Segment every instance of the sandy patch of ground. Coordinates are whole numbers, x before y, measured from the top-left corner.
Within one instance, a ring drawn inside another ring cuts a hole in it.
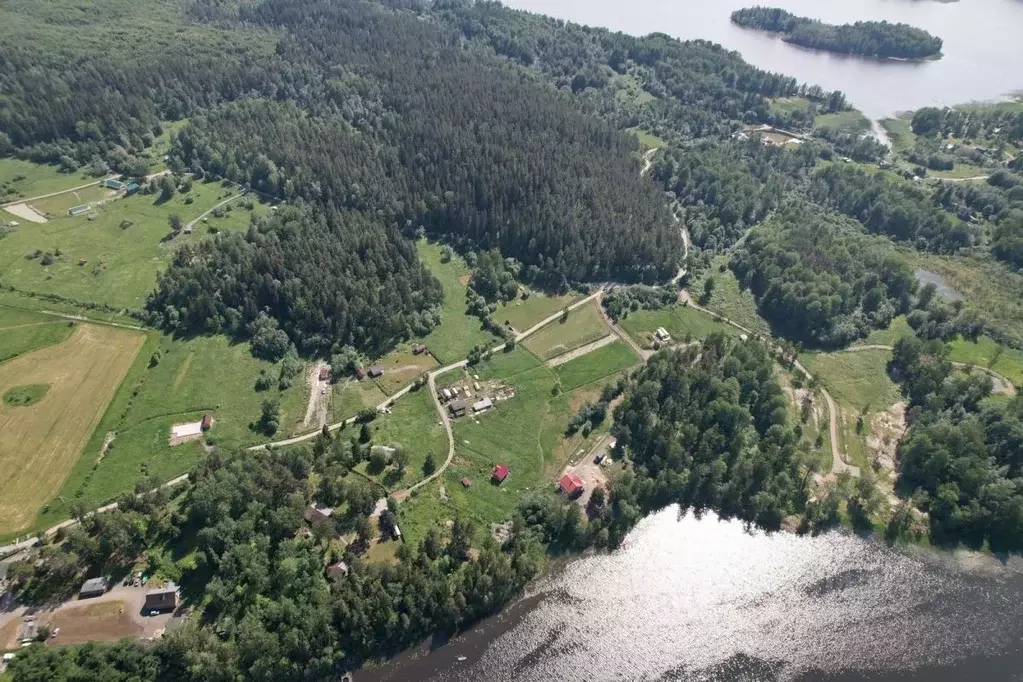
[[[458,278],[459,283],[464,286],[468,285],[471,279],[471,275],[469,273]]]
[[[311,365],[307,370],[306,379],[310,393],[303,425],[307,427],[314,425],[319,428],[327,423],[329,400],[331,394],[329,378],[321,381],[319,377],[321,370],[327,369],[329,372],[329,365],[321,360]]]
[[[24,202],[18,204],[10,205],[5,207],[6,211],[14,215],[34,223],[44,223],[48,222],[46,217]]]
[[[884,469],[890,471],[895,471],[895,465],[897,446],[907,427],[906,420],[906,402],[900,401],[894,404],[887,410],[874,415],[867,441],[871,454],[872,461]]]

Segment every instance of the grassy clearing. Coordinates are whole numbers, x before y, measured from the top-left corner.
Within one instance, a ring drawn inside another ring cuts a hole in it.
[[[987,168],[957,161],[952,170],[932,170],[928,172],[928,177],[944,179],[953,179],[972,178],[980,176],[985,178],[992,172],[992,168]]]
[[[371,380],[345,380],[333,385],[330,407],[331,423],[335,423],[355,416],[364,409],[374,409],[388,397],[377,383]]]
[[[490,316],[496,321],[502,324],[509,325],[517,331],[521,332],[540,322],[551,315],[570,305],[581,298],[580,294],[574,292],[563,296],[549,295],[534,290],[526,300],[519,298],[513,301],[499,304],[497,310]]]
[[[606,336],[609,332],[607,327],[595,304],[591,303],[570,312],[568,319],[563,322],[555,322],[526,339],[523,343],[528,349],[542,359],[547,360]]]
[[[470,349],[479,344],[490,345],[496,342],[495,337],[483,329],[480,320],[466,314],[466,296],[469,268],[457,253],[447,263],[443,262],[441,245],[423,240],[418,243],[418,256],[441,283],[444,293],[441,324],[424,338],[416,340],[427,345],[435,356],[445,365],[465,359]]]
[[[891,357],[890,351],[869,350],[867,351],[812,354],[804,354],[800,359],[810,372],[819,377],[833,396],[839,408],[839,433],[843,450],[851,463],[862,468],[870,466],[870,451],[866,443],[869,427],[857,428],[858,417],[862,416],[864,425],[872,424],[875,414],[884,411],[902,398],[899,388],[888,376],[886,366]]]
[[[400,448],[409,455],[409,463],[402,475],[391,465],[380,471],[372,471],[364,461],[357,470],[389,490],[403,489],[424,478],[423,466],[428,454],[433,456],[435,464],[439,467],[447,457],[448,443],[446,432],[441,424],[432,398],[426,387],[397,400],[390,415],[382,415],[371,423],[374,444]]]
[[[892,346],[899,340],[904,337],[914,335],[914,332],[907,322],[905,316],[900,315],[892,320],[887,328],[873,330],[866,338],[856,342],[852,345],[887,345]]]
[[[98,202],[104,202],[114,199],[116,192],[100,186],[92,186],[82,189],[29,202],[31,206],[51,220],[67,216],[69,210],[73,207],[86,204],[92,205]]]
[[[559,377],[563,389],[570,390],[608,377],[621,371],[634,366],[639,363],[639,359],[628,346],[620,341],[617,341],[564,364],[554,368],[555,374]]]
[[[24,224],[0,241],[0,272],[5,283],[20,290],[60,295],[71,299],[112,305],[119,308],[140,309],[155,285],[157,273],[165,269],[176,251],[183,244],[209,238],[213,231],[245,229],[251,213],[265,212],[267,208],[257,203],[250,213],[238,202],[227,205],[233,208],[222,218],[209,217],[208,222],[197,224],[194,233],[171,238],[168,216],[176,213],[186,224],[210,208],[229,191],[214,183],[196,183],[189,195],[194,203],[187,204],[186,196],[179,193],[163,204],[152,195],[116,199],[94,209],[96,220],[89,221],[86,215],[66,216],[66,208],[58,210],[56,218],[45,224]],[[26,258],[37,251],[55,256],[53,264],[43,266],[41,257]],[[76,203],[72,194],[46,201],[62,205]]]
[[[639,105],[654,101],[656,97],[644,89],[639,81],[633,75],[617,75],[613,78],[613,82],[618,88],[615,92],[616,99],[620,102],[629,102]]]
[[[0,363],[33,350],[65,341],[73,332],[73,323],[54,317],[0,306]]]
[[[384,367],[384,375],[374,381],[385,395],[390,395],[414,381],[416,377],[439,366],[437,361],[430,353],[413,354],[409,344],[404,344],[376,362]]]
[[[800,97],[782,97],[770,99],[768,103],[772,113],[779,114],[785,114],[797,111],[806,111],[809,107],[810,103],[808,99]]]
[[[776,376],[789,398],[788,403],[789,416],[792,424],[798,424],[801,431],[801,441],[815,457],[819,471],[826,472],[831,471],[832,461],[826,404],[822,396],[818,394],[813,395],[814,405],[813,410],[806,421],[802,422],[801,406],[796,400],[796,395],[793,385],[793,372],[779,366],[776,370]]]
[[[950,344],[950,350],[949,359],[990,369],[1006,377],[1018,387],[1023,386],[1023,352],[1015,349],[1003,347],[991,338],[983,335],[975,342],[963,339],[956,340]]]
[[[3,403],[13,407],[28,407],[37,403],[45,396],[49,389],[49,384],[28,384],[30,385],[18,386],[7,390],[3,395]]]
[[[0,392],[14,387],[35,384],[48,384],[50,388],[41,401],[29,407],[16,407],[0,404],[0,464],[6,474],[0,484],[0,533],[13,533],[27,528],[38,510],[58,491],[75,464],[123,378],[133,363],[145,339],[144,334],[93,325],[79,325],[72,336],[64,342],[31,352],[0,365]]]
[[[871,122],[859,110],[849,110],[840,112],[818,115],[815,119],[815,127],[821,129],[827,129],[838,132],[847,133],[861,133],[871,130]]]
[[[57,166],[44,165],[14,158],[0,158],[0,204],[64,190],[100,180],[81,171],[74,173],[61,173]]]
[[[911,114],[904,117],[882,119],[880,123],[888,135],[895,153],[901,153],[910,150],[915,146],[916,140],[916,135],[912,132],[911,123]]]
[[[728,324],[715,320],[710,314],[685,306],[677,306],[673,308],[657,310],[643,310],[631,313],[619,323],[642,348],[652,348],[652,339],[654,331],[659,327],[664,327],[676,342],[705,338],[710,333],[719,331],[731,336],[737,336],[742,332]]]
[[[712,260],[711,267],[707,268],[693,283],[689,290],[696,297],[703,293],[706,280],[713,277],[715,285],[709,301],[700,305],[738,323],[758,333],[769,333],[769,324],[759,315],[755,299],[749,290],[743,290],[728,265],[728,255],[718,255]]]
[[[257,393],[253,385],[263,367],[275,378],[280,371],[277,366],[252,358],[248,344],[234,344],[222,336],[180,340],[150,332],[136,359],[118,389],[58,495],[36,521],[35,527],[44,527],[66,518],[73,501],[97,506],[130,489],[146,475],[166,480],[187,471],[205,454],[201,440],[172,447],[168,444],[171,425],[198,420],[208,411],[216,419],[208,437],[226,450],[271,440],[268,436],[252,431],[249,424],[259,419],[263,399],[280,399],[281,410],[278,438],[294,430],[304,417],[309,390],[303,379],[297,376],[292,387],[282,393],[275,388]],[[152,357],[159,348],[161,356],[157,365],[150,367]]]

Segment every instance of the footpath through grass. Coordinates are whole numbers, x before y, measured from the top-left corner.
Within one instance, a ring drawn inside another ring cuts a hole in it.
[[[73,323],[61,318],[0,306],[0,363],[36,349],[63,342],[70,336],[74,328]]]

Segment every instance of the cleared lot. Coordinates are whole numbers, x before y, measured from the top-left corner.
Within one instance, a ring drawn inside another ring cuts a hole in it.
[[[55,495],[83,449],[144,341],[144,335],[131,331],[93,325],[79,325],[66,341],[22,355],[0,365],[0,392],[27,385],[48,385],[49,389],[40,401],[27,407],[0,404],[0,510],[0,533],[12,533],[29,526],[40,508]]]

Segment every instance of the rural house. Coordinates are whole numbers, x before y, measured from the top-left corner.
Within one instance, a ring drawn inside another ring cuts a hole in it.
[[[338,561],[338,562],[327,567],[327,574],[329,578],[334,579],[346,576],[349,570],[347,564],[343,561]]]
[[[111,179],[106,179],[102,181],[102,186],[109,189],[118,190],[122,190],[125,184],[117,180]]]
[[[384,373],[384,368],[380,365],[373,365],[368,371],[368,375],[372,378],[377,378],[381,377]]]
[[[460,417],[465,415],[467,410],[467,402],[464,400],[458,399],[460,400],[454,400],[448,404],[448,410],[452,417]]]
[[[575,474],[564,474],[559,481],[559,489],[570,498],[576,497],[582,493],[584,489],[583,483],[580,477]]]
[[[333,513],[333,509],[315,502],[306,507],[303,515],[306,521],[310,523],[322,523],[327,522]]]
[[[82,586],[79,592],[79,599],[87,599],[102,596],[108,590],[108,581],[102,577],[98,577],[87,580]]]
[[[166,586],[148,591],[145,596],[145,600],[143,610],[151,612],[160,612],[177,609],[179,593],[177,587],[173,582],[169,582]]]
[[[493,407],[493,404],[489,397],[484,397],[483,399],[478,401],[473,405],[473,409],[475,413],[480,413],[485,411]]]
[[[492,471],[492,480],[499,484],[507,478],[510,473],[509,468],[503,464],[497,464]]]
[[[412,353],[415,355],[419,355],[427,352],[427,346],[423,344],[417,343],[412,345]]]
[[[319,381],[328,381],[330,374],[330,369],[325,367],[320,369],[319,376]]]

